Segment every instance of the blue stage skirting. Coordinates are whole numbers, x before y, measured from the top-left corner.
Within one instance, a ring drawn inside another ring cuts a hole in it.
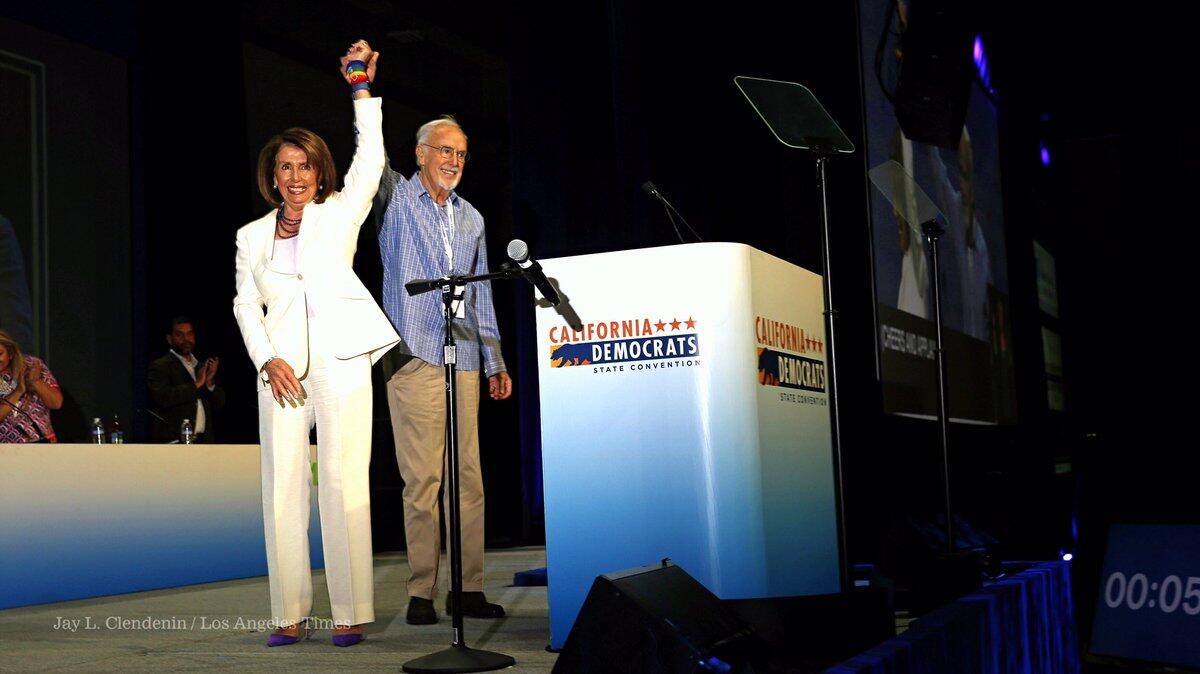
[[[1040,563],[1011,577],[990,583],[975,594],[968,595],[913,622],[903,634],[829,669],[827,673],[895,674],[958,673],[967,672],[1015,674],[1021,673],[1076,674],[1081,670],[1073,613],[1069,563],[1061,561]]]

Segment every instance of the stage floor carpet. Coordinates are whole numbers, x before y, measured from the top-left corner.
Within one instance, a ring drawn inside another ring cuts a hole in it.
[[[453,639],[450,618],[443,616],[436,626],[410,626],[404,621],[408,598],[404,587],[409,571],[404,553],[384,553],[375,556],[375,622],[365,627],[366,641],[349,648],[335,648],[330,642],[330,631],[316,631],[310,639],[288,647],[266,648],[267,629],[261,624],[269,618],[269,598],[266,576],[230,581],[0,610],[0,671],[70,671],[103,672],[226,670],[253,672],[358,670],[363,671],[399,671],[404,661],[446,648]],[[558,655],[544,650],[549,642],[547,587],[511,587],[515,572],[546,566],[544,547],[488,551],[486,559],[485,592],[490,600],[504,605],[508,616],[498,620],[465,619],[465,639],[468,646],[504,653],[516,658],[514,672],[549,673]],[[314,571],[314,616],[328,620],[330,613],[323,571]],[[435,601],[440,612],[444,604],[443,595]]]

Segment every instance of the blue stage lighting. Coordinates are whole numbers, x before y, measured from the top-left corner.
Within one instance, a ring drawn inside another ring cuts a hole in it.
[[[973,60],[976,66],[980,82],[987,91],[993,95],[995,94],[990,82],[990,74],[982,37],[976,34],[973,45]]]

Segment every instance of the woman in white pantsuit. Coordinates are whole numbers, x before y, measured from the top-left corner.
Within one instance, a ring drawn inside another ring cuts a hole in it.
[[[269,140],[258,161],[259,190],[274,210],[237,231],[235,315],[251,359],[259,372],[258,395],[264,523],[274,633],[267,640],[271,647],[298,642],[313,605],[307,531],[309,514],[309,433],[315,422],[317,430],[319,498],[323,548],[336,646],[350,646],[362,640],[361,625],[374,620],[368,465],[371,451],[371,365],[399,340],[395,330],[351,268],[360,226],[369,213],[384,164],[380,102],[368,91],[378,56],[361,40],[341,60],[341,69],[353,91],[357,148],[342,191],[335,191],[337,173],[325,143],[309,130],[292,128]]]

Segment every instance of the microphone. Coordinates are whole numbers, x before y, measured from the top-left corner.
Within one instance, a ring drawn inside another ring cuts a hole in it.
[[[677,209],[668,201],[651,181],[645,181],[641,187],[648,195],[658,200],[662,203],[674,230],[681,243],[686,243],[672,215],[672,212],[679,215],[680,219],[697,240],[702,242],[703,240],[696,232]]]
[[[169,425],[168,420],[160,414],[149,408],[136,408],[135,412],[143,412],[156,419],[166,425]],[[165,444],[179,444],[179,439],[177,438],[166,442]]]
[[[160,414],[151,409],[147,408],[138,408],[136,411],[145,413],[163,423],[167,423],[167,419]]]
[[[523,276],[539,290],[544,298],[553,306],[558,307],[561,302],[561,298],[555,288],[551,285],[539,263],[534,260],[530,259],[528,245],[520,239],[514,239],[507,245],[507,253],[510,259],[517,264]]]
[[[0,396],[0,402],[4,403],[20,414],[28,419],[33,427],[33,429],[38,435],[38,439],[33,442],[38,443],[46,442],[47,438],[36,420],[23,409],[9,401],[6,396]]]
[[[450,277],[443,277],[436,279],[421,279],[409,281],[404,285],[409,297],[439,289],[448,284]]]
[[[669,202],[662,195],[651,181],[647,181],[642,184],[642,189],[650,196],[662,202],[664,209],[673,228],[680,242],[685,243],[684,239],[672,215]]]

